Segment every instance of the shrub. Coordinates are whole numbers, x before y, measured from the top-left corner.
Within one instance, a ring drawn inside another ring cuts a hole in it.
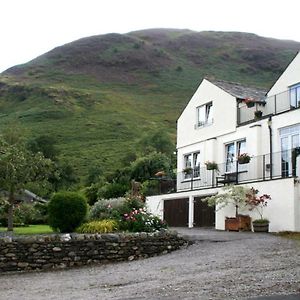
[[[159,218],[149,213],[145,210],[145,209],[141,208],[140,209],[136,209],[131,211],[127,214],[124,214],[122,222],[120,222],[120,228],[131,232],[151,232],[158,231],[162,229],[167,228],[167,224]]]
[[[125,202],[125,198],[118,197],[120,198],[105,199],[101,199],[96,202],[92,207],[89,214],[89,219],[92,220],[114,219],[120,219],[120,210],[123,206]]]
[[[144,208],[145,204],[141,199],[139,196],[128,196],[118,210],[119,210],[120,215],[121,219],[126,213],[128,214],[133,210],[138,210]]]
[[[128,185],[126,185],[119,183],[106,183],[105,185],[101,187],[98,191],[98,197],[106,199],[116,198],[119,197],[123,197],[128,190],[129,189]]]
[[[118,225],[117,221],[110,219],[103,219],[105,220],[97,221],[93,221],[86,223],[82,224],[81,226],[77,228],[76,232],[81,233],[106,233],[115,231],[118,229]]]
[[[26,225],[33,224],[36,216],[36,211],[33,205],[34,204],[25,203],[21,203],[17,205],[16,204],[14,211],[14,217],[13,221],[15,225]]]
[[[81,225],[85,218],[87,213],[87,204],[86,199],[82,195],[75,192],[60,192],[53,195],[49,203],[48,208],[48,220],[49,224],[55,231],[66,232],[71,232],[80,225]]]

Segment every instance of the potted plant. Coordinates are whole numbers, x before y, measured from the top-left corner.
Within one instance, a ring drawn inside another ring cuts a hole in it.
[[[263,112],[260,110],[258,110],[254,112],[255,119],[258,120],[262,118]]]
[[[228,205],[235,206],[235,217],[225,217],[225,230],[233,231],[246,230],[250,230],[250,223],[251,223],[249,215],[243,215],[239,214],[239,208],[246,206],[246,196],[249,191],[250,190],[244,187],[240,186],[233,185],[235,186],[229,186],[223,187],[222,191],[216,195],[209,197],[203,199],[202,201],[206,201],[208,204],[208,206],[216,206],[216,210],[220,210]]]
[[[213,161],[213,162],[208,161],[206,162],[205,163],[207,170],[217,170],[218,172],[219,168],[218,170],[218,165],[217,163]]]
[[[271,200],[271,196],[267,194],[264,194],[260,196],[258,196],[258,190],[252,187],[246,196],[246,203],[249,207],[250,205],[249,211],[254,210],[259,214],[260,218],[256,220],[252,221],[253,229],[254,232],[268,232],[269,230],[269,220],[263,217],[263,211],[264,207],[266,207],[269,200]]]
[[[241,164],[246,164],[250,162],[251,158],[247,153],[242,153],[244,154],[240,154],[238,157],[238,163]]]
[[[190,174],[192,174],[193,169],[191,167],[187,167],[183,169],[183,173],[187,175]]]

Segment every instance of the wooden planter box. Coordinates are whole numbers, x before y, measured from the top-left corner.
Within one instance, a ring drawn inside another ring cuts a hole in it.
[[[236,218],[230,218],[226,217],[225,222],[225,230],[228,231],[251,231],[251,220],[250,216],[244,215],[240,215]]]

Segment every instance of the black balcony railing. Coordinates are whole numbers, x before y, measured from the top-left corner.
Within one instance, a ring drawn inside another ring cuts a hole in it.
[[[245,104],[240,104],[240,107],[238,107],[237,114],[238,125],[250,122],[267,116],[274,115],[287,111],[300,107],[300,103],[291,98],[290,91],[286,91],[279,94],[274,95],[266,98],[264,104],[256,103],[250,107]],[[256,111],[261,111],[261,116],[257,115]]]
[[[218,164],[218,170],[208,170],[204,167],[195,169],[188,172],[179,172],[177,175],[177,191],[184,191],[217,187],[223,186],[227,184],[236,184],[245,183],[291,177],[300,176],[300,147],[293,149],[275,153],[252,157],[249,163],[245,164],[240,164],[237,160],[232,160],[222,164]]]

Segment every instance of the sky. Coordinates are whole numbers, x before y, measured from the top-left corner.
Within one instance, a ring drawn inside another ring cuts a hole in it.
[[[300,41],[299,18],[300,0],[279,0],[275,1],[267,0],[169,0],[39,0],[0,0],[0,72],[14,65],[25,63],[46,52],[56,47],[83,37],[109,33],[125,33],[137,30],[153,28],[168,28],[189,29],[197,31],[211,30],[216,31],[234,31],[255,33],[261,36]]]

